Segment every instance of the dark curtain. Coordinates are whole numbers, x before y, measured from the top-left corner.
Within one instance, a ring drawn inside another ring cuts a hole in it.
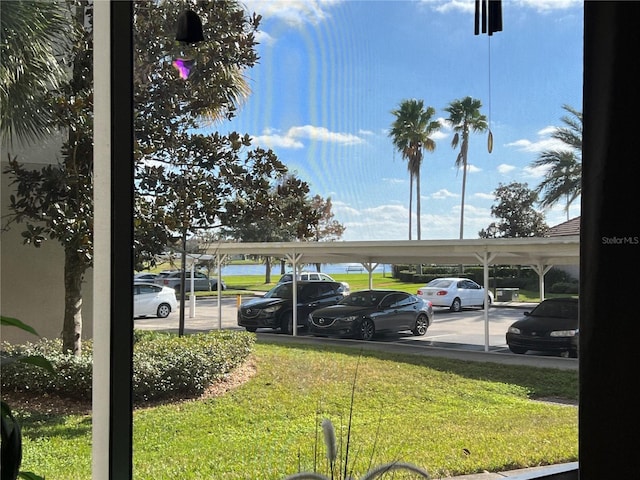
[[[579,458],[581,480],[623,479],[640,478],[640,471],[635,456],[638,445],[640,392],[637,386],[639,360],[638,337],[640,322],[636,300],[640,292],[635,280],[640,250],[640,201],[636,195],[638,188],[638,127],[634,117],[640,106],[640,94],[637,73],[640,69],[640,58],[637,51],[640,44],[640,2],[614,2],[586,1],[584,11],[584,119],[581,226],[580,356]]]

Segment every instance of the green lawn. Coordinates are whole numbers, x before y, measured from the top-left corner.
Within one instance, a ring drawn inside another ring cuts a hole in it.
[[[578,407],[534,400],[545,397],[576,401],[578,393],[578,372],[370,352],[323,346],[290,346],[261,342],[255,349],[256,374],[245,384],[219,397],[164,405],[137,410],[134,415],[134,479],[175,479],[280,480],[293,472],[313,470],[326,474],[325,449],[317,428],[323,417],[332,420],[339,438],[338,457],[344,459],[351,404],[353,408],[348,467],[356,479],[371,467],[390,461],[410,462],[428,470],[434,479],[483,471],[497,471],[578,460]],[[53,479],[90,480],[91,417],[84,416],[27,415],[22,419],[25,444],[23,468]]]
[[[267,291],[275,285],[281,275],[272,275],[272,283],[265,283],[265,275],[247,275],[243,276],[226,276],[224,279],[228,289],[223,293],[226,295],[232,295],[241,294],[247,291]],[[373,273],[373,287],[382,289],[386,288],[409,292],[410,293],[416,293],[417,289],[423,286],[423,283],[403,282],[390,276],[390,273]],[[344,281],[349,283],[351,291],[355,291],[369,288],[369,278],[367,273],[346,273],[344,274],[332,274],[331,277],[338,281]],[[522,302],[540,302],[539,292],[520,290],[518,300]],[[210,295],[210,292],[196,292],[196,296],[203,296]],[[547,295],[548,298],[555,295]]]

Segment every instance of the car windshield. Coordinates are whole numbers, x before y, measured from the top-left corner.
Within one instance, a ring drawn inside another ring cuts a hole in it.
[[[339,304],[351,306],[370,307],[378,305],[378,304],[384,296],[384,293],[372,292],[357,292],[347,296],[339,302]]]
[[[440,279],[435,279],[430,282],[426,285],[429,287],[443,288],[447,288],[451,286],[452,281]]]
[[[577,302],[551,301],[546,301],[541,303],[531,312],[531,316],[578,319],[578,306]]]
[[[264,298],[292,298],[293,283],[284,283],[279,285],[278,285],[273,288],[266,293],[265,292]],[[298,283],[298,293],[300,293],[300,286]]]

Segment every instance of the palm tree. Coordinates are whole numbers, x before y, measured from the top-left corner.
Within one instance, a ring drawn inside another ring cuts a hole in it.
[[[420,172],[423,155],[423,151],[435,151],[435,141],[429,137],[441,127],[440,122],[431,119],[435,114],[435,110],[432,106],[425,109],[423,100],[403,100],[397,109],[390,112],[396,117],[389,133],[395,147],[407,161],[410,175],[409,232],[409,240],[411,240],[411,218],[413,191],[413,182],[415,177],[416,186],[417,236],[417,240],[421,240],[421,226],[420,217],[421,213],[420,190]]]
[[[455,133],[451,143],[452,146],[455,150],[460,144],[460,149],[454,165],[460,170],[461,166],[463,171],[462,192],[460,223],[460,231],[459,238],[463,240],[464,224],[464,215],[466,184],[466,178],[468,162],[468,153],[469,135],[471,131],[476,132],[483,132],[488,129],[488,125],[486,116],[480,113],[481,101],[468,96],[464,98],[452,101],[444,110],[449,113],[449,117],[445,121],[451,125]]]
[[[8,144],[14,139],[32,141],[43,138],[50,134],[54,128],[52,124],[53,112],[48,92],[56,89],[70,76],[64,69],[59,55],[72,37],[72,23],[69,19],[62,2],[11,1],[13,2],[2,2],[0,19],[1,41],[0,65],[0,140]]]
[[[565,125],[564,127],[558,127],[551,136],[565,144],[567,148],[543,151],[538,158],[532,163],[532,167],[549,167],[541,184],[537,187],[536,192],[543,195],[540,203],[542,207],[549,207],[564,199],[566,203],[565,210],[569,220],[569,209],[572,202],[581,195],[581,163],[582,141],[582,113],[567,105],[563,105],[563,109],[569,113],[561,118]]]

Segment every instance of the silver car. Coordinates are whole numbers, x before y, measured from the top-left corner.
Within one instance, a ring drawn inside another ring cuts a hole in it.
[[[194,291],[212,291],[217,290],[217,278],[210,278],[202,272],[194,272]],[[162,275],[153,282],[159,285],[170,287],[174,289],[178,293],[180,292],[181,274],[179,270]],[[191,272],[187,271],[185,274],[185,291],[187,292],[191,291]],[[221,290],[226,290],[226,284],[222,280],[221,285]]]

